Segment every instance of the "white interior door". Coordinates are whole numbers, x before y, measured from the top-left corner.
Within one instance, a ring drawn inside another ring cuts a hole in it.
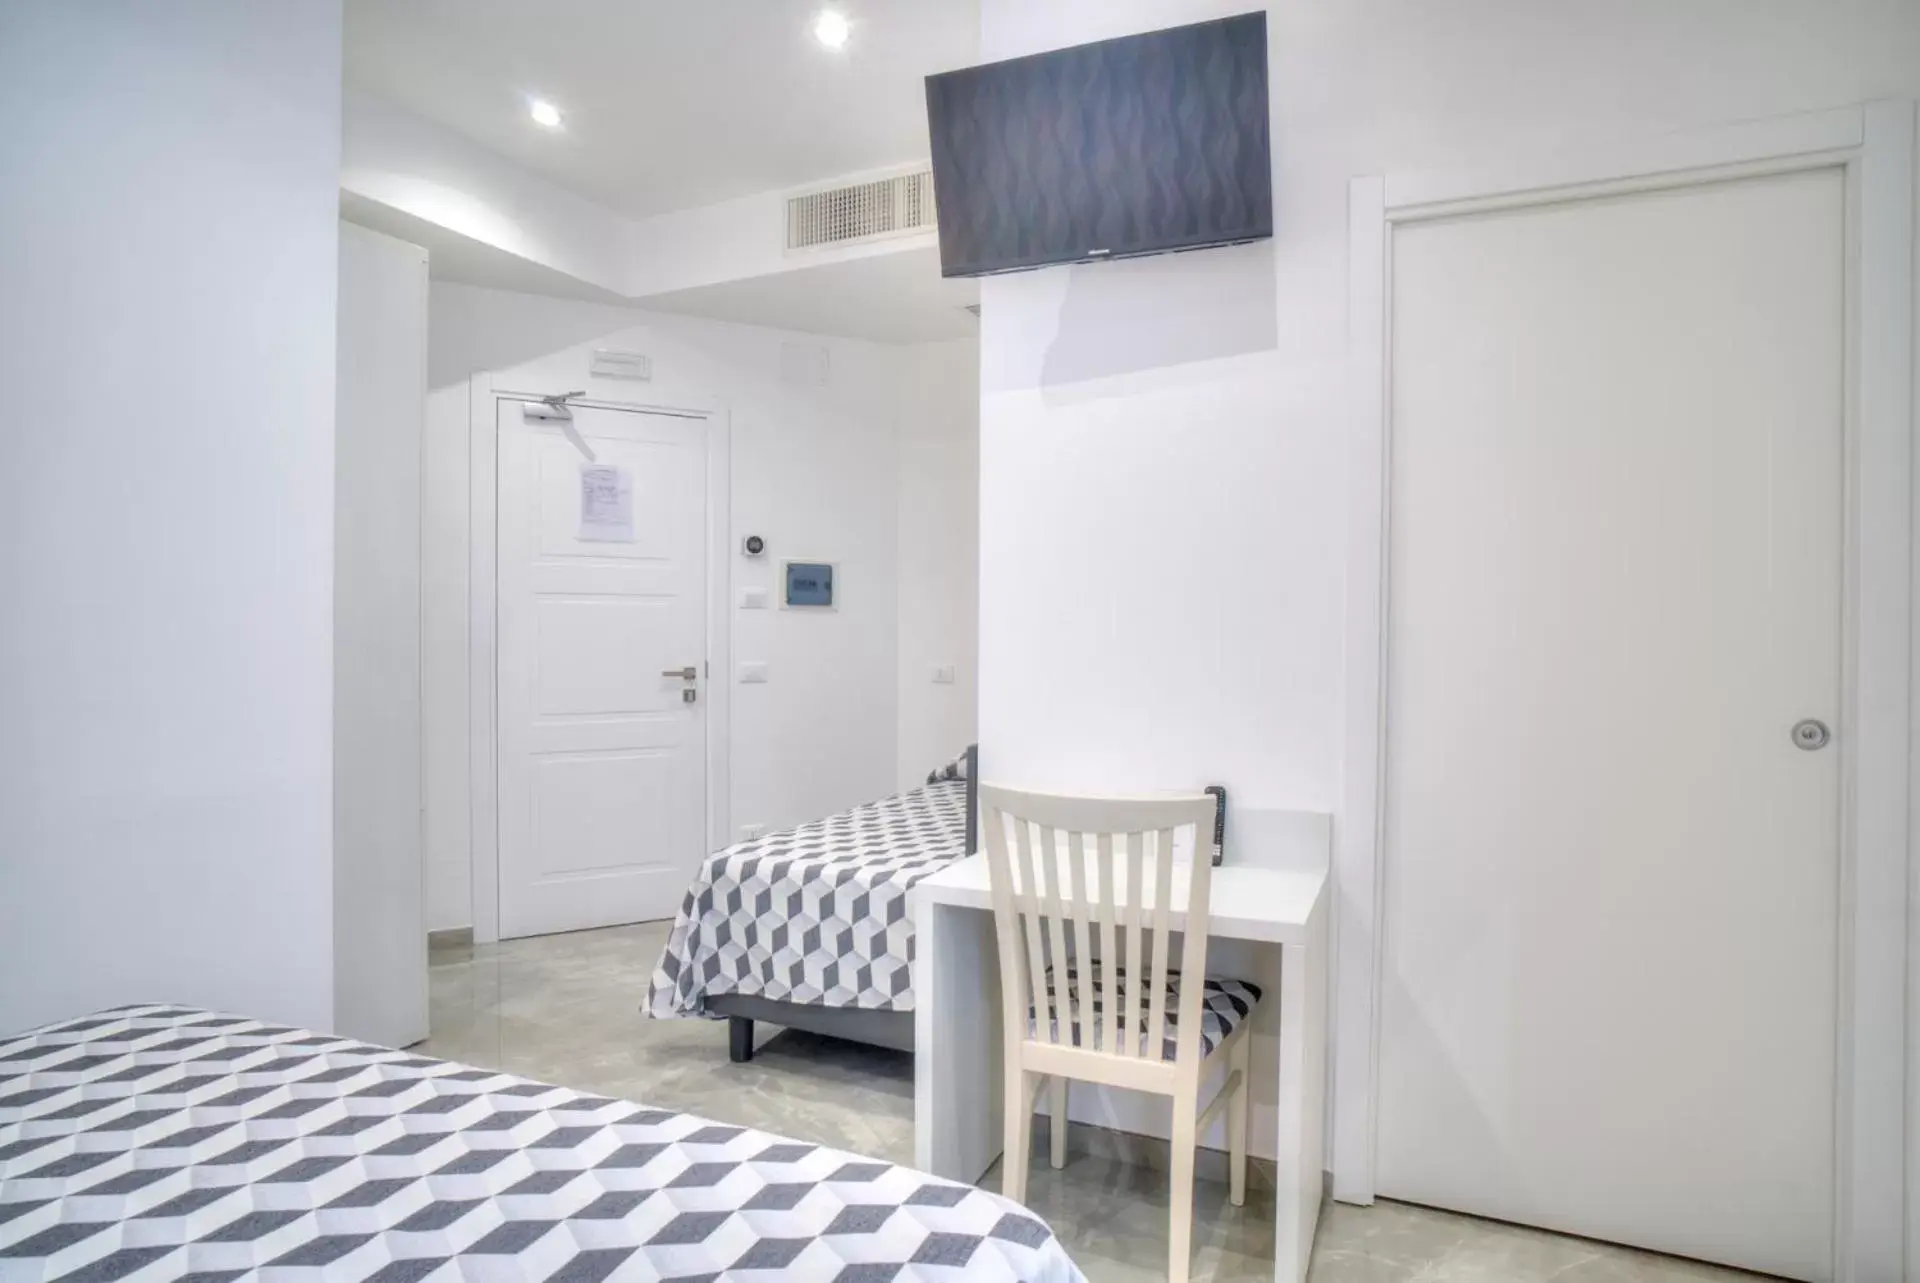
[[[572,426],[597,456],[592,465],[555,423],[528,421],[523,402],[498,402],[498,578],[497,617],[499,913],[502,938],[672,917],[705,850],[706,452],[703,420],[575,406]]]
[[[1395,229],[1391,250],[1391,452],[1377,1189],[1380,1194],[1814,1280],[1829,1275],[1833,1239],[1839,858],[1839,752],[1798,748],[1790,731],[1803,718],[1841,727],[1844,185],[1837,169],[1412,223]]]

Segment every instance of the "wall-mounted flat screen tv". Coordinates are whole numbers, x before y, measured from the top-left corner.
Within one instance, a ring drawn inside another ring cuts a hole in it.
[[[1258,12],[987,64],[927,77],[926,86],[943,275],[968,276],[1241,242],[1272,236],[1266,19]]]

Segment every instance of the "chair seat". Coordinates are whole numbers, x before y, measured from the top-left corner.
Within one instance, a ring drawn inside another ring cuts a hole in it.
[[[1201,1057],[1208,1056],[1250,1016],[1263,995],[1259,986],[1233,979],[1204,977],[1201,1013]],[[1096,995],[1091,1004],[1091,1017],[1085,1023],[1089,1031],[1083,1038],[1082,1006],[1078,968],[1070,966],[1063,969],[1067,988],[1066,1008],[1071,1026],[1070,1045],[1102,1050],[1104,994]],[[1171,971],[1164,996],[1164,1014],[1158,1034],[1162,1060],[1176,1059],[1178,1010],[1183,981],[1181,972]],[[1141,995],[1138,1011],[1138,1055],[1147,1055],[1150,995]],[[1048,967],[1044,978],[1051,1010],[1060,1010],[1055,967]],[[1115,968],[1112,984],[1124,1008],[1129,980],[1124,968]],[[1037,1013],[1029,1006],[1029,1034],[1039,1035]],[[1058,1020],[1052,1022],[1052,1038],[1059,1041]],[[1104,972],[1096,965],[1096,975],[1105,982]]]

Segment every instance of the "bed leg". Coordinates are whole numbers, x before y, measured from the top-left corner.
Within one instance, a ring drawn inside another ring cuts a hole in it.
[[[728,1017],[729,1025],[729,1055],[731,1063],[740,1064],[750,1062],[753,1054],[753,1035],[754,1023],[752,1019],[736,1015]]]

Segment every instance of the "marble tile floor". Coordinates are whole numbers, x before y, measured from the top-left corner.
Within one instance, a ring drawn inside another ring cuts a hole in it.
[[[431,953],[431,1038],[419,1048],[428,1054],[754,1127],[901,1163],[912,1163],[912,1057],[905,1054],[762,1026],[754,1062],[738,1067],[727,1060],[725,1022],[649,1020],[639,1010],[668,925],[657,923],[475,946],[440,947]],[[1329,1203],[1317,1237],[1311,1283],[1717,1283],[1753,1282],[1754,1276],[1622,1248],[1385,1201],[1367,1209]],[[1164,1171],[1084,1152],[1078,1128],[1067,1166],[1057,1173],[1045,1165],[1045,1135],[1037,1135],[1028,1201],[1047,1220],[1092,1283],[1139,1283],[1164,1277],[1168,1207]],[[1242,1210],[1227,1205],[1224,1183],[1199,1182],[1194,1279],[1220,1282],[1270,1279],[1274,1208],[1254,1195]],[[997,1188],[997,1169],[983,1183]]]

